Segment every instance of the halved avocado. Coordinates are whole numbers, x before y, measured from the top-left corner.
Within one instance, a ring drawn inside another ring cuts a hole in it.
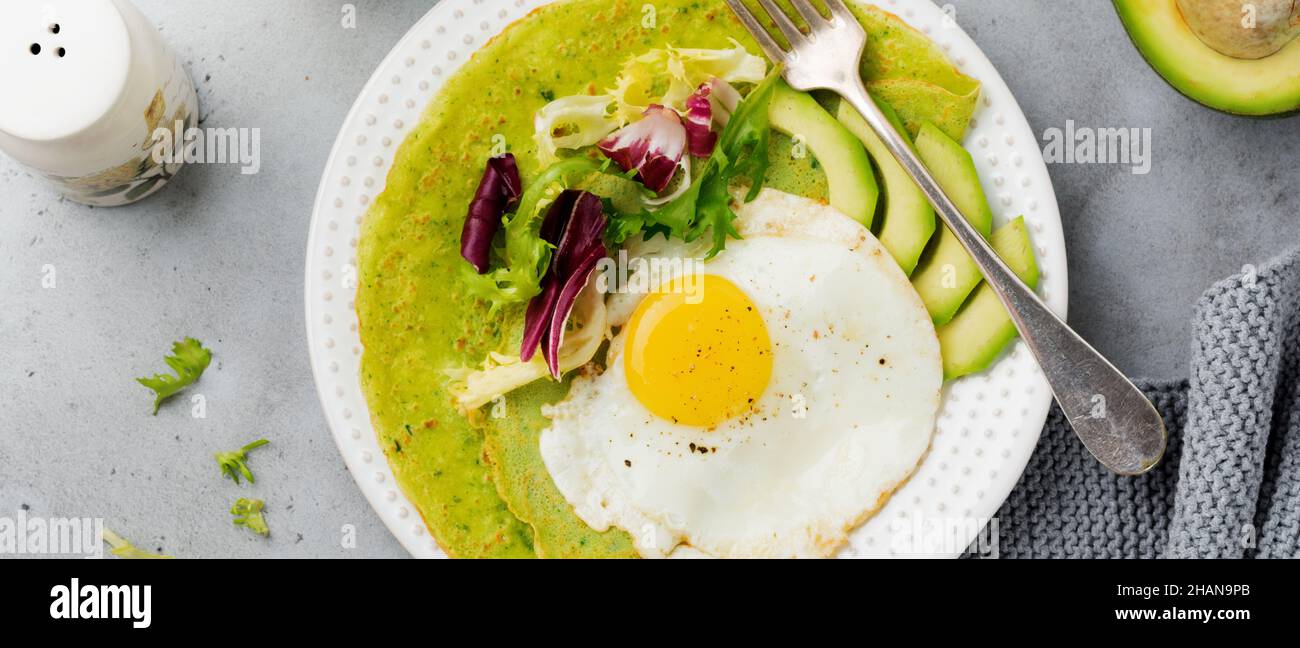
[[[998,356],[1007,343],[1017,336],[1016,328],[994,291],[985,283],[981,283],[953,319],[936,329],[941,348],[944,378],[948,380],[987,369]],[[1037,287],[1039,273],[1030,238],[1022,216],[996,230],[989,238],[991,246],[1018,277],[1033,289]]]
[[[912,273],[920,257],[936,228],[935,214],[925,196],[909,175],[898,163],[883,142],[855,109],[846,102],[840,102],[836,111],[838,120],[862,142],[878,169],[884,186],[884,211],[877,237],[885,248],[908,275]],[[878,106],[898,131],[907,137],[905,129],[892,108],[886,103],[877,101]]]
[[[920,295],[935,324],[942,324],[950,320],[982,278],[978,268],[955,235],[946,225],[940,228],[922,256],[911,278],[912,284]],[[936,180],[972,226],[985,236],[990,234],[992,215],[970,154],[959,144],[930,123],[924,123],[915,143],[920,158]]]
[[[879,191],[868,156],[861,142],[834,118],[809,94],[793,90],[783,81],[777,81],[768,111],[772,127],[792,137],[801,137],[826,173],[829,204],[870,228],[872,224],[879,195]]]
[[[1261,58],[1238,58],[1218,51],[1201,39],[1187,22],[1177,0],[1114,0],[1115,7],[1132,40],[1153,68],[1181,93],[1209,107],[1233,114],[1256,116],[1276,115],[1300,110],[1300,38],[1294,37],[1277,51]],[[1225,16],[1201,18],[1201,11],[1196,12],[1198,19],[1241,20],[1248,8],[1239,2],[1237,12]],[[1246,51],[1220,45],[1226,50],[1241,53]]]

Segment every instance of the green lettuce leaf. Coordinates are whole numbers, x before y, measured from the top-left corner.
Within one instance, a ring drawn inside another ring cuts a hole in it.
[[[150,378],[136,378],[137,382],[153,390],[156,395],[152,414],[156,415],[162,402],[198,380],[210,363],[212,352],[203,347],[201,342],[193,338],[188,338],[173,344],[172,355],[164,357],[166,363],[177,375],[157,374]]]
[[[265,537],[269,536],[270,531],[263,514],[264,502],[258,499],[238,498],[231,507],[230,512],[234,517],[232,521],[235,526],[244,526],[254,533]]]
[[[269,444],[268,440],[260,439],[241,447],[238,451],[216,453],[215,457],[223,475],[232,479],[238,484],[242,475],[250,484],[255,482],[254,476],[247,465],[247,453],[253,449]]]

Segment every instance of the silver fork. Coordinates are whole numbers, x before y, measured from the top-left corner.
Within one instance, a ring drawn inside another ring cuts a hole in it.
[[[1020,334],[1035,357],[1068,421],[1089,451],[1110,470],[1125,475],[1141,474],[1157,464],[1165,452],[1167,437],[1162,418],[1139,389],[1049,309],[1000,259],[981,234],[966,220],[873,101],[862,83],[858,68],[866,41],[865,31],[840,0],[823,0],[831,15],[826,19],[806,0],[790,0],[809,28],[805,34],[773,0],[757,0],[791,46],[789,50],[782,48],[741,0],[726,1],[774,64],[782,66],[784,79],[797,91],[830,90],[849,102],[862,116],[915,181],[945,223],[965,247],[1010,314]]]

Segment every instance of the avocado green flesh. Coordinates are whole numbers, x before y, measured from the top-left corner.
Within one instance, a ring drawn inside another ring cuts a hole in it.
[[[1017,330],[995,292],[985,283],[981,282],[964,305],[950,321],[936,329],[941,348],[945,380],[951,380],[968,374],[980,372],[991,366],[1006,345],[1017,336]],[[1032,288],[1037,288],[1039,273],[1030,238],[1022,216],[1001,227],[988,238],[992,248],[1022,281]]]
[[[837,109],[837,119],[862,142],[878,169],[884,186],[884,210],[877,236],[881,243],[906,273],[911,275],[936,227],[935,213],[924,194],[858,112],[846,102],[840,102]],[[906,132],[894,111],[886,103],[877,103],[898,131],[906,137]]]
[[[945,224],[938,231],[914,271],[911,280],[936,325],[942,324],[950,319],[982,278],[978,268],[955,235]],[[915,143],[919,156],[939,184],[972,226],[987,237],[992,223],[992,213],[986,199],[970,154],[956,142],[928,123],[922,127]]]
[[[1176,89],[1188,97],[1207,106],[1230,113],[1254,116],[1276,115],[1300,110],[1300,38],[1295,39],[1276,53],[1260,59],[1240,59],[1224,55],[1202,42],[1185,22],[1175,0],[1114,0],[1115,7],[1133,42],[1152,67]]]
[[[769,112],[771,127],[791,137],[801,139],[824,170],[828,187],[828,200],[831,205],[869,228],[872,224],[879,195],[879,190],[872,171],[871,163],[862,144],[809,94],[793,90],[783,81],[778,81],[772,96]]]
[[[617,529],[597,533],[579,520],[552,482],[538,451],[538,437],[548,424],[539,407],[563,398],[569,385],[543,380],[511,392],[502,403],[504,417],[492,417],[492,404],[468,417],[453,405],[450,374],[477,366],[490,351],[517,354],[524,304],[494,312],[470,298],[457,277],[465,263],[459,254],[459,238],[466,210],[496,141],[502,137],[518,162],[525,187],[541,170],[533,137],[533,114],[551,99],[611,86],[624,60],[658,47],[730,48],[732,37],[752,53],[761,51],[721,0],[664,0],[655,3],[658,29],[643,29],[642,3],[628,0],[575,0],[543,6],[490,41],[440,87],[419,123],[397,149],[384,189],[366,214],[356,252],[359,281],[356,304],[362,342],[361,383],[378,440],[401,488],[443,549],[452,557],[633,556],[629,535]],[[951,128],[964,130],[974,107],[967,96],[946,88],[978,88],[978,83],[957,73],[925,38],[882,10],[851,5],[870,32],[888,40],[868,46],[874,83],[898,79],[934,87],[896,108],[913,120],[946,120]],[[773,132],[767,186],[816,199],[829,197],[828,166],[812,155],[792,159],[789,137]]]

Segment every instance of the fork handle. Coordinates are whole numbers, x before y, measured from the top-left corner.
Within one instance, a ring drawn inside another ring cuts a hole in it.
[[[1085,446],[1107,468],[1119,474],[1133,475],[1145,472],[1158,463],[1166,449],[1167,437],[1163,420],[1147,398],[1135,385],[1058,317],[1003,262],[980,233],[965,218],[871,98],[860,80],[848,78],[837,91],[858,111],[924,193],[934,209],[970,255],[1007,310],[1020,335],[1036,359],[1068,421]]]

